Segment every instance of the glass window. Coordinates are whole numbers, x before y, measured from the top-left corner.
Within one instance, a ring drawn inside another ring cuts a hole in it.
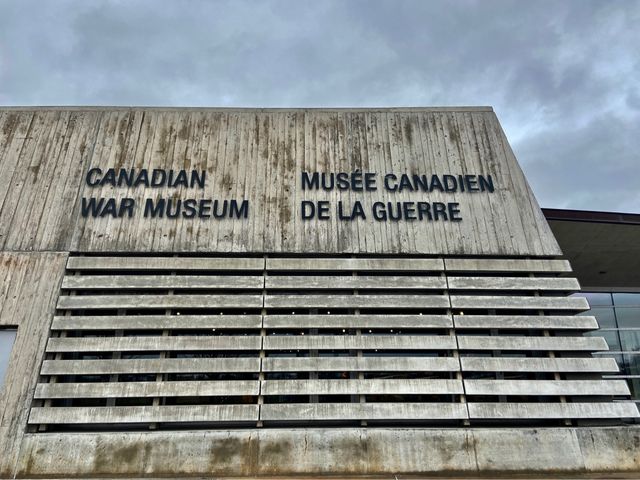
[[[626,354],[624,355],[627,368],[626,369],[626,374],[631,375],[640,375],[640,352],[637,354]]]
[[[638,308],[622,307],[624,308],[616,308],[615,311],[618,322],[619,328],[640,328],[640,307]]]
[[[619,331],[622,348],[622,350],[627,351],[636,352],[640,352],[640,330],[621,330]]]
[[[609,306],[613,304],[612,302],[611,293],[599,293],[581,292],[575,296],[584,296],[588,300],[590,307],[599,306]]]
[[[11,350],[16,336],[16,330],[2,329],[4,330],[0,330],[0,389],[4,383],[5,374],[7,370],[10,357]]]
[[[620,375],[628,375],[637,377],[628,379],[629,386],[634,399],[640,400],[640,293],[630,293],[614,292],[606,293],[584,292],[575,296],[585,295],[591,307],[590,311],[580,313],[580,315],[593,315],[597,319],[600,329],[585,334],[589,336],[600,336],[605,339],[611,351],[596,355],[615,358],[620,370]],[[621,351],[630,352],[625,354],[617,353]]]
[[[616,323],[614,313],[614,309],[610,307],[597,307],[585,312],[580,315],[591,315],[596,317],[598,324],[600,328],[616,328]]]
[[[628,382],[632,397],[632,398],[636,399],[640,399],[640,378],[635,378],[631,379],[628,379]]]
[[[613,296],[614,304],[617,306],[636,306],[640,307],[640,293],[614,293]]]

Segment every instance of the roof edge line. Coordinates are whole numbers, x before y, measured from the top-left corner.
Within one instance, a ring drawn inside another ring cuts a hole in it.
[[[0,105],[0,110],[28,111],[45,110],[94,111],[121,110],[142,110],[175,111],[187,110],[200,111],[214,111],[229,112],[233,111],[246,112],[304,112],[308,111],[327,112],[448,112],[493,112],[493,108],[489,106],[451,106],[429,107],[230,107],[158,106],[105,106],[101,105],[87,106],[22,106],[12,105],[4,106]]]
[[[584,222],[607,223],[635,225],[640,225],[640,214],[632,213],[597,211],[542,208],[542,212],[547,220],[556,220]]]

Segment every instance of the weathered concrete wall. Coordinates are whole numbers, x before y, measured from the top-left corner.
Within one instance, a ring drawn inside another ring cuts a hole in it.
[[[288,252],[415,253],[486,255],[559,255],[560,251],[513,154],[496,117],[491,108],[318,110],[95,108],[1,108],[0,113],[0,248],[11,250]],[[81,197],[133,197],[139,206],[147,198],[248,199],[250,211],[248,219],[143,219],[140,211],[132,218],[81,218]],[[207,171],[206,188],[89,187],[83,177],[91,167]],[[491,175],[496,189],[494,193],[388,192],[381,185],[384,174]],[[374,221],[369,210],[374,201],[389,202],[459,202],[462,221]],[[301,172],[354,172],[376,172],[379,187],[377,191],[302,191]],[[332,216],[330,220],[301,220],[300,205],[302,200],[330,200]],[[367,220],[341,221],[335,217],[338,200],[350,207],[358,199],[369,212]]]
[[[26,435],[23,441],[17,478],[52,476],[109,476],[124,477],[195,476],[344,475],[409,474],[467,475],[530,474],[538,477],[544,473],[567,474],[610,472],[640,472],[640,428],[618,427],[612,428],[471,429],[464,430],[414,429],[298,429],[144,433],[50,434]]]

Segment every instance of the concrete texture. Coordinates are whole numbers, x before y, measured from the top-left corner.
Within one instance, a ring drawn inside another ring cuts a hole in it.
[[[521,475],[572,475],[613,471],[623,474],[640,473],[640,427],[617,427],[611,428],[490,429],[447,430],[433,429],[322,429],[250,430],[124,433],[54,434],[25,435],[15,478],[46,476],[94,476],[143,477],[176,476],[188,477],[209,476],[392,475],[462,475],[466,476]]]

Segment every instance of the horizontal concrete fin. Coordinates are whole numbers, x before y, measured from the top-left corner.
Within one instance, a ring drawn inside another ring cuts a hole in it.
[[[134,309],[143,308],[148,309],[191,308],[262,308],[262,295],[202,295],[125,295],[63,296],[59,297],[57,308],[70,310],[79,309]]]
[[[29,424],[95,424],[126,423],[217,422],[253,422],[258,420],[258,405],[182,405],[178,406],[132,406],[110,407],[35,407],[30,410]]]
[[[638,410],[634,403],[630,402],[594,402],[592,403],[468,403],[469,415],[470,419],[534,419],[591,418],[595,419],[602,418],[639,418]]]
[[[133,351],[182,350],[259,350],[261,345],[261,336],[220,336],[194,337],[184,336],[176,337],[154,336],[146,336],[144,337],[101,337],[67,338],[50,338],[47,345],[47,352],[80,352],[103,351]]]
[[[358,394],[362,395],[371,394],[459,394],[463,393],[462,381],[446,379],[366,379],[362,380],[354,379],[340,379],[336,380],[267,380],[262,382],[261,395],[339,395]]]
[[[459,403],[324,403],[320,404],[266,404],[261,406],[261,420],[268,421],[287,421],[334,420],[357,419],[380,420],[416,420],[427,419],[431,420],[462,419],[468,418],[465,406]]]
[[[215,396],[239,395],[258,395],[260,390],[260,381],[234,381],[181,381],[147,382],[75,383],[56,383],[38,384],[36,388],[34,398],[41,399],[88,398],[152,397]]]
[[[443,260],[438,258],[426,259],[400,258],[268,258],[266,261],[268,271],[291,271],[295,270],[310,271],[339,270],[354,271],[400,271],[404,272],[413,271],[442,271],[444,268]]]
[[[367,350],[376,349],[439,350],[456,349],[456,342],[454,337],[445,335],[439,336],[408,336],[390,335],[386,336],[370,335],[357,336],[353,335],[343,335],[329,336],[320,335],[316,336],[268,336],[264,338],[264,350],[289,350],[294,349],[341,350],[358,349]]]
[[[603,337],[551,337],[515,336],[471,336],[457,335],[459,350],[508,350],[531,351],[547,350],[550,351],[600,351],[609,349],[606,342]]]
[[[230,372],[257,372],[260,368],[260,358],[196,358],[168,359],[116,359],[94,360],[44,360],[41,371],[41,375],[87,375],[120,374],[199,373]]]
[[[461,366],[463,371],[491,372],[580,372],[588,373],[607,372],[618,372],[618,368],[617,364],[613,358],[531,358],[496,357],[494,358],[484,357],[467,357],[465,356],[460,358]]]
[[[230,270],[257,270],[262,271],[264,267],[264,258],[240,258],[228,257],[222,258],[200,257],[159,257],[127,256],[125,257],[69,257],[67,264],[67,269],[80,270],[150,270],[167,270],[174,271],[197,270],[225,271]]]
[[[514,337],[458,335],[458,345],[460,350],[559,350],[574,351],[585,350],[589,351],[608,350],[607,342],[601,337]]]
[[[265,315],[264,320],[264,328],[370,328],[450,328],[454,325],[450,315],[371,315]]]
[[[460,367],[458,359],[451,357],[333,357],[314,357],[278,358],[268,357],[263,359],[263,371],[267,372],[288,371],[294,372],[301,371],[383,371],[396,372],[419,371],[459,371]]]
[[[482,379],[474,380],[468,379],[464,381],[466,395],[567,395],[630,395],[629,388],[624,380],[500,380]]]
[[[546,277],[537,278],[523,277],[466,277],[449,276],[447,279],[449,290],[539,290],[562,291],[572,291],[581,289],[578,281],[574,278]]]
[[[455,328],[462,329],[466,328],[473,329],[537,329],[592,330],[598,328],[598,324],[594,316],[553,316],[531,315],[453,315]]]
[[[451,307],[455,309],[532,309],[564,310],[581,311],[589,310],[589,306],[585,298],[581,297],[551,297],[529,296],[494,296],[472,295],[451,295]]]
[[[266,276],[266,288],[273,289],[390,289],[447,289],[447,280],[439,276],[356,276],[302,276]]]
[[[264,285],[263,276],[213,275],[83,275],[64,276],[62,289],[99,289],[104,290],[117,289],[196,289],[262,289]]]
[[[480,259],[457,258],[453,259],[444,259],[446,271],[451,272],[477,271],[480,272],[541,272],[562,273],[571,272],[571,268],[569,262],[565,260],[545,259]]]
[[[149,330],[172,329],[259,329],[262,325],[262,315],[154,315],[126,316],[55,316],[52,323],[52,330],[106,330],[110,329],[121,330]]]
[[[406,308],[449,308],[449,298],[445,295],[266,295],[265,300],[265,307],[270,308],[378,308],[382,309],[389,308],[399,309]]]

